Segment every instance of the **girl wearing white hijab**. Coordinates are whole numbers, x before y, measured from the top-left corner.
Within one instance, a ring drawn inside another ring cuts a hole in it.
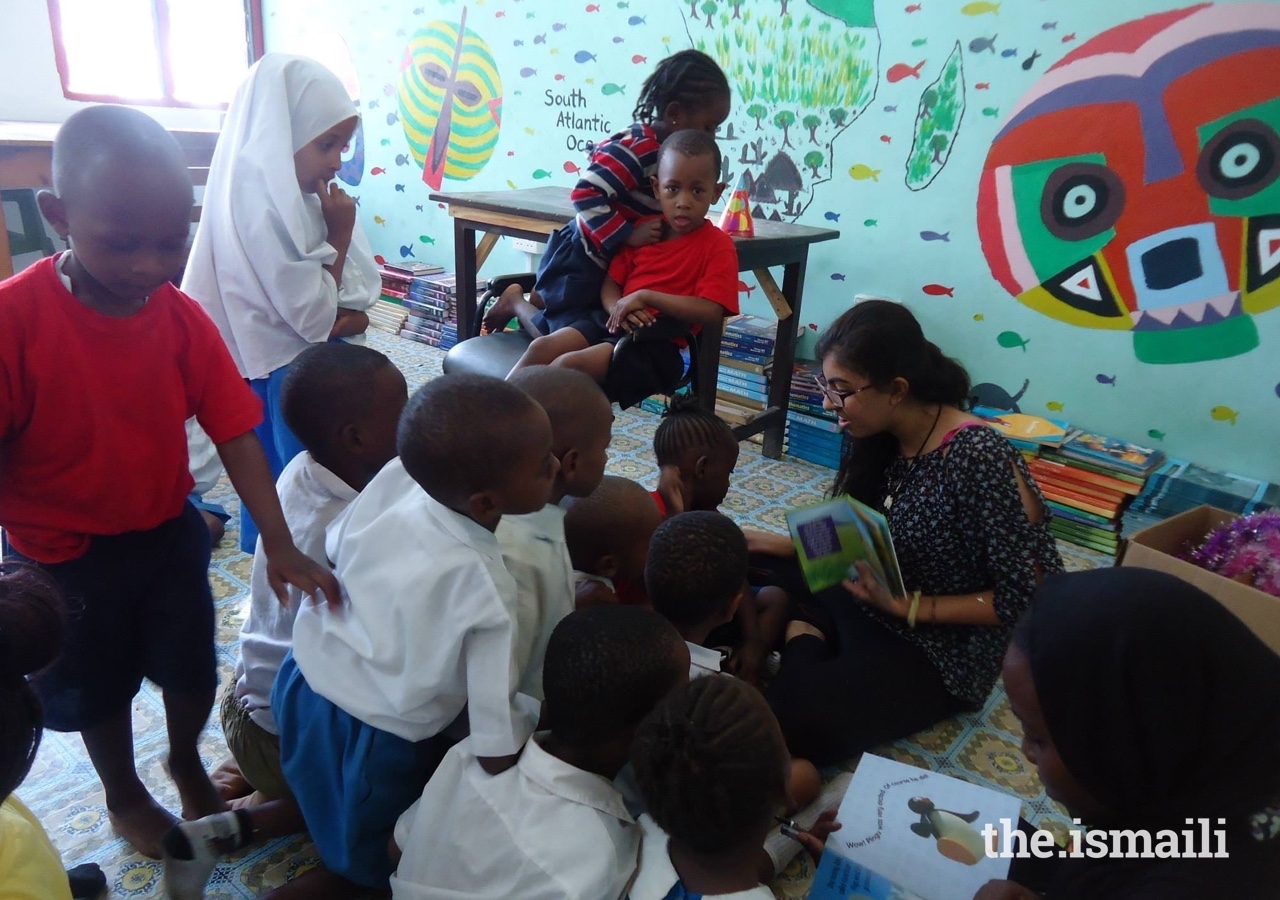
[[[240,371],[263,400],[266,414],[258,432],[275,477],[302,447],[280,414],[279,389],[286,367],[308,345],[364,333],[368,323],[366,311],[380,295],[380,279],[371,249],[356,220],[355,202],[332,181],[341,165],[341,154],[357,124],[357,110],[338,77],[315,60],[272,52],[253,66],[232,100],[212,159],[201,217],[181,287],[202,305],[218,327]],[[246,515],[241,527],[241,548],[252,554],[258,532]]]

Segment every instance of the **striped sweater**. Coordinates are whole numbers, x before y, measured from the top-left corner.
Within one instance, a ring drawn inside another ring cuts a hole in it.
[[[657,171],[660,142],[649,124],[637,123],[593,146],[589,164],[570,196],[577,213],[577,223],[588,254],[605,267],[630,236],[633,223],[642,218],[662,214],[652,191],[650,179]]]

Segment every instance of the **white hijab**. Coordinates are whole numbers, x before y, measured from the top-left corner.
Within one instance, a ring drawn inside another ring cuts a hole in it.
[[[293,154],[336,124],[358,114],[339,78],[314,59],[272,52],[253,65],[230,105],[211,163],[200,220],[181,288],[201,304],[218,327],[242,375],[256,380],[287,364],[308,345],[325,341],[335,320],[337,306],[367,310],[380,296],[380,279],[372,251],[357,222],[344,266],[340,290],[323,266],[335,262],[338,252],[326,241],[327,231],[318,197],[299,189]]]

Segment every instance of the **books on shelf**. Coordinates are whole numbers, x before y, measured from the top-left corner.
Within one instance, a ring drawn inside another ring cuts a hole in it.
[[[881,513],[850,497],[843,495],[825,502],[802,508],[789,510],[785,515],[803,574],[811,590],[817,592],[856,575],[855,562],[866,562],[893,596],[902,596],[906,593],[886,519]]]
[[[1012,849],[1009,833],[1017,831],[1021,802],[1017,797],[938,773],[866,753],[862,756],[838,812],[842,828],[829,837],[810,892],[810,900],[845,900],[852,897],[868,900],[933,900],[974,896],[988,880],[1007,878],[1011,859],[1001,854]]]
[[[1145,476],[1158,467],[1165,459],[1165,454],[1157,449],[1144,447],[1104,435],[1074,429],[1062,443],[1059,451],[1062,456],[1100,466],[1107,471],[1116,471],[1134,475]]]

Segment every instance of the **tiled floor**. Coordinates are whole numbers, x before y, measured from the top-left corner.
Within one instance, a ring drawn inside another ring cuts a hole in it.
[[[138,856],[114,835],[107,821],[102,793],[79,736],[47,732],[33,771],[17,793],[43,821],[68,865],[96,861],[107,874],[112,897],[161,897],[161,863]],[[927,732],[880,749],[884,755],[1015,793],[1023,800],[1023,813],[1031,822],[1064,833],[1068,821],[1044,793],[1033,770],[1021,756],[1019,727],[1000,688],[995,691],[981,713],[954,718]],[[787,457],[779,461],[762,458],[757,445],[747,443],[744,449],[724,510],[742,523],[782,531],[784,510],[820,500],[832,477],[831,471]],[[209,886],[209,898],[254,898],[315,862],[314,850],[303,838],[280,840],[239,853],[217,869]],[[210,574],[217,606],[218,656],[223,684],[229,680],[237,650],[237,637],[246,606],[251,558],[235,550],[237,535],[232,527],[215,552]],[[149,684],[134,702],[134,723],[139,769],[156,797],[172,809],[178,809],[176,791],[160,766],[166,744],[160,695]],[[657,479],[650,448],[656,416],[636,410],[617,414],[609,471],[652,486]],[[442,354],[427,347],[383,334],[373,334],[369,343],[391,356],[405,373],[411,389],[440,373]],[[797,900],[805,895],[813,871],[807,857],[799,857],[773,885],[777,897]],[[206,766],[215,766],[226,754],[216,712],[203,737],[202,752]],[[1100,559],[1063,544],[1063,554],[1069,569],[1098,566]],[[235,513],[238,503],[225,480],[213,493]]]

